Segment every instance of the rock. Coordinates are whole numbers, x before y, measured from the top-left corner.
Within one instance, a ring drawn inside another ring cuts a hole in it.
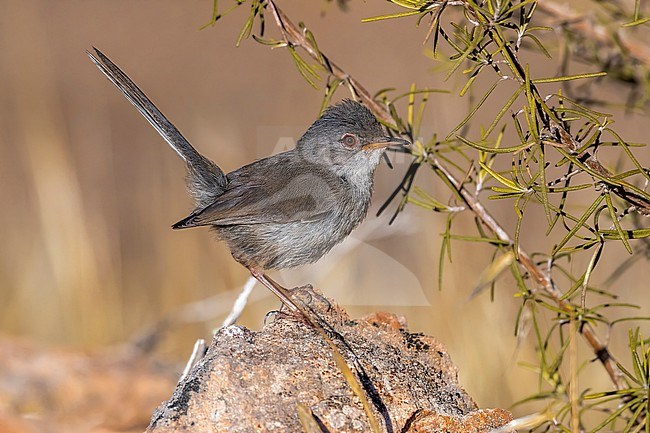
[[[151,355],[130,344],[108,347],[88,352],[73,349],[53,348],[37,343],[0,335],[0,433],[23,433],[39,432],[43,433],[108,432],[141,432],[147,424],[151,411],[165,398],[177,379],[175,366],[156,361]]]
[[[239,326],[224,327],[216,333],[206,354],[177,386],[171,398],[157,410],[147,431],[151,433],[176,432],[367,432],[373,431],[364,404],[364,398],[381,432],[486,432],[504,425],[513,418],[508,412],[498,409],[479,410],[473,400],[458,384],[457,371],[444,347],[432,337],[410,332],[404,318],[386,313],[376,313],[358,320],[352,320],[345,311],[308,287],[293,289],[292,298],[303,305],[312,321],[320,322],[324,333],[303,319],[281,313],[258,333]],[[346,380],[337,358],[344,360],[356,378]],[[363,390],[356,394],[351,386],[357,380]],[[328,340],[337,347],[335,352]]]

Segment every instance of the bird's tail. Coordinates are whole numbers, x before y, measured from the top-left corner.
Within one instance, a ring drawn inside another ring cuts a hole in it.
[[[215,197],[223,192],[226,182],[226,177],[222,170],[213,162],[201,155],[183,136],[177,129],[133,82],[128,76],[99,50],[93,47],[94,53],[86,52],[90,58],[100,70],[122,93],[128,99],[186,163],[188,172],[187,185],[189,193],[194,197],[197,207],[204,207],[211,203]]]

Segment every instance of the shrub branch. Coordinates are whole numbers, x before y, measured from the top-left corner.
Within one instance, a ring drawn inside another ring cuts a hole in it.
[[[380,121],[394,130],[398,130],[391,112],[383,105],[377,102],[361,83],[352,77],[320,51],[311,38],[307,37],[307,31],[295,25],[273,0],[267,0],[266,7],[271,13],[287,47],[301,48],[332,76],[348,86],[353,94],[371,109]],[[491,231],[502,242],[514,248],[515,243],[507,232],[491,215],[477,196],[464,185],[441,160],[431,153],[426,157],[435,170],[443,175],[447,184],[451,185],[481,223]],[[570,316],[579,316],[579,308],[564,299],[563,293],[555,284],[549,275],[542,270],[525,251],[517,247],[516,259],[535,281],[539,290],[552,299],[560,309]],[[618,390],[627,389],[624,376],[611,352],[589,322],[582,320],[578,330],[595,355],[604,367],[614,386]],[[547,118],[549,131],[560,138],[559,143],[571,149],[571,144],[576,142],[567,131],[558,124]],[[515,61],[510,65],[516,73],[523,75],[523,70],[516,67],[520,64]],[[650,207],[643,196],[641,202],[644,209],[650,212]],[[607,170],[599,163],[592,168],[593,171]],[[622,188],[622,194],[633,195],[634,193]],[[602,176],[606,177],[609,172],[603,171]],[[513,60],[515,53],[510,53]],[[406,133],[403,129],[399,133]],[[594,158],[591,162],[598,161]]]

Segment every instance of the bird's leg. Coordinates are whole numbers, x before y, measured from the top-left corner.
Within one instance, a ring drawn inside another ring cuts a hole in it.
[[[286,305],[295,315],[304,315],[302,311],[290,297],[288,290],[264,274],[254,267],[248,267],[251,275],[278,297],[284,305]]]

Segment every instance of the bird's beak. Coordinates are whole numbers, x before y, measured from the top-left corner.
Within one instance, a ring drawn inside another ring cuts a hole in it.
[[[363,150],[373,150],[382,148],[395,147],[399,148],[411,145],[411,142],[402,138],[386,136],[375,142],[365,144],[362,147]]]

